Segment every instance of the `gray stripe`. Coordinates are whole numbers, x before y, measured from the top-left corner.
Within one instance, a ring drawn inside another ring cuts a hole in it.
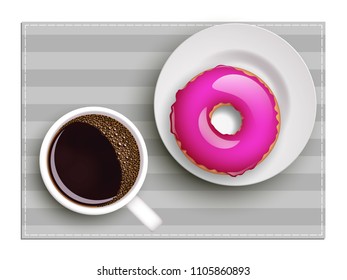
[[[301,52],[321,52],[322,49],[325,49],[325,36],[317,35],[278,35],[281,37],[289,43],[296,51]],[[320,44],[323,43],[323,45]]]
[[[121,69],[125,70],[134,69],[153,69],[157,70],[161,69],[171,53],[169,52],[113,52],[111,53],[97,52],[27,52],[26,57],[27,70],[72,70],[76,69],[93,70],[108,70]],[[24,54],[22,54],[22,60],[24,64]]]
[[[305,173],[310,174],[321,174],[322,172],[322,160],[324,160],[324,157],[320,156],[300,156],[288,167],[283,172],[283,173],[288,174],[296,173],[305,174]]]
[[[183,208],[187,209],[196,208],[203,208],[208,209],[213,208],[217,209],[222,208],[226,209],[237,208],[245,208],[249,209],[256,208],[270,208],[274,209],[289,208],[320,208],[321,191],[251,191],[247,192],[243,191],[237,191],[230,188],[225,188],[224,190],[196,191],[170,191],[166,190],[162,191],[140,191],[139,196],[149,205],[153,208],[170,208],[175,209]],[[27,191],[22,193],[23,200],[26,199],[26,205],[27,209],[40,208],[61,208],[59,204],[53,201],[53,197],[46,191]]]
[[[315,87],[316,94],[316,98],[317,104],[323,104],[327,103],[325,101],[325,87]]]
[[[163,191],[194,191],[198,192],[203,191],[211,191],[215,190],[228,191],[240,191],[250,192],[255,191],[321,191],[321,174],[281,174],[255,185],[229,187],[216,185],[200,179],[187,172],[178,175],[176,174],[147,174],[144,184],[141,190],[146,191],[156,191],[154,190]],[[25,186],[26,191],[45,191],[46,189],[40,174],[27,174],[26,176],[22,175],[23,191]],[[165,187],[163,187],[163,182],[165,182]]]
[[[26,52],[171,52],[180,44],[184,41],[189,38],[189,35],[176,35],[173,34],[169,35],[74,35],[46,35],[42,36],[38,35],[27,35],[26,37],[22,36],[22,50],[24,51],[25,42],[26,44]],[[279,35],[299,52],[321,52],[321,35]]]
[[[26,51],[29,52],[171,52],[180,44],[190,36],[188,35],[175,35],[170,35],[78,35],[74,36],[66,35],[44,35],[46,36],[33,35],[27,36],[22,38],[22,50],[24,50],[24,44],[26,40]]]
[[[310,70],[310,73],[312,77],[315,88],[316,87],[322,86],[323,88],[325,85],[325,69],[324,71],[318,70]]]
[[[117,86],[124,87],[130,86],[137,87],[155,87],[160,71],[158,70],[29,70],[25,72],[22,70],[22,85],[28,87],[76,87],[113,87]],[[323,71],[323,81],[321,82],[321,70],[310,70],[311,75],[315,86],[325,86],[325,82],[324,78],[325,74]],[[25,79],[27,80],[25,85]]]
[[[22,90],[23,95],[22,104],[26,103],[27,105],[34,104],[65,104],[67,99],[70,104],[80,104],[82,100],[85,103],[97,105],[102,104],[153,104],[155,87],[151,87],[90,87],[23,87]],[[318,104],[325,103],[324,100],[321,100],[322,90],[324,91],[324,87],[316,87],[316,96]],[[27,97],[25,100],[24,96],[25,91]]]
[[[180,174],[188,172],[182,167],[170,156],[150,156],[149,159],[148,174]],[[299,156],[288,168],[283,171],[283,173],[288,174],[306,174],[304,173],[313,174],[321,174],[321,156]],[[39,173],[39,161],[37,156],[27,156],[22,158],[22,173],[26,172],[28,174],[35,174]]]
[[[276,209],[276,212],[272,209],[154,209],[164,221],[163,225],[187,225],[191,226],[196,225],[254,225],[320,225],[321,209],[287,209]],[[115,212],[106,215],[98,216],[91,216],[78,214],[63,208],[55,209],[26,209],[26,216],[27,225],[75,225],[80,226],[84,225],[92,226],[115,225],[138,225],[141,223],[126,209],[121,209]]]
[[[22,123],[22,134],[23,140],[26,136],[26,139],[43,139],[49,128],[53,125],[53,121],[25,121],[25,119]],[[145,139],[159,139],[159,135],[154,121],[134,121],[134,125],[138,128],[142,135]]]
[[[62,105],[56,105],[47,104],[43,105],[27,105],[26,110],[27,121],[55,121],[65,114],[72,110],[82,107],[89,106],[93,106],[93,104],[86,104],[72,105],[68,104]],[[133,105],[121,104],[100,104],[100,106],[106,107],[114,110],[122,114],[128,118],[133,121],[152,121],[154,118],[153,104],[137,104]],[[24,111],[23,114],[24,117]]]
[[[128,234],[131,236],[135,234],[142,237],[154,237],[160,235],[160,237],[183,237],[184,235],[187,237],[203,237],[212,234],[216,237],[248,237],[261,237],[265,235],[268,237],[274,236],[275,237],[288,237],[289,234],[292,237],[305,237],[311,235],[321,235],[321,226],[309,225],[308,226],[304,225],[299,226],[295,225],[285,226],[252,226],[245,225],[241,226],[215,225],[213,227],[209,226],[190,225],[182,226],[177,225],[176,227],[162,225],[153,233],[144,233],[143,225],[113,226],[100,226],[96,227],[67,225],[63,226],[56,226],[52,225],[46,226],[35,225],[26,226],[26,234],[39,237],[39,232],[41,237],[89,237],[93,238],[104,237],[116,237],[123,234]]]
[[[213,25],[219,24],[232,23],[230,22],[195,22],[183,23],[171,22],[161,23],[155,22],[137,23],[124,22],[110,23],[60,23],[22,23],[22,33],[26,32],[29,35],[131,35],[142,35],[183,34],[190,35]],[[310,23],[290,23],[286,22],[280,23],[273,23],[243,22],[249,24],[256,25],[271,31],[277,34],[310,35],[320,35],[322,31],[324,32],[324,22]]]
[[[31,70],[24,72],[23,70],[22,81],[22,85],[25,85],[25,77],[27,80],[26,86],[37,86],[62,87],[60,86],[78,87],[82,86],[89,87],[109,87],[118,86],[125,87],[129,86],[136,87],[151,87],[155,86],[160,70]]]
[[[323,104],[319,104],[321,105],[317,105],[316,112],[316,119],[314,120],[319,121],[325,121],[325,105]]]
[[[325,139],[324,128],[325,122],[316,121],[311,135],[311,139]]]
[[[147,146],[148,154],[152,156],[168,156],[169,154],[163,143],[160,139],[146,139],[145,141]],[[321,144],[325,144],[318,139],[310,139],[305,148],[301,154],[303,156],[319,156],[321,153]],[[34,156],[39,154],[40,148],[42,143],[42,139],[26,139],[26,152],[27,156]],[[25,153],[24,148],[24,139],[22,139],[22,156]]]
[[[320,139],[310,139],[303,150],[300,155],[303,156],[317,156],[325,153],[324,147],[325,141]]]
[[[69,104],[80,104],[81,102],[95,105],[104,104],[153,104],[154,96],[154,87],[97,87],[99,88],[91,87],[27,87],[26,90],[27,99],[22,98],[22,104],[26,103],[27,104],[65,104],[68,99]],[[25,93],[25,88],[23,88],[21,92]]]
[[[158,174],[162,173],[173,174],[181,174],[186,172],[172,157],[168,156],[169,157],[161,156],[153,156],[149,158],[149,163],[148,174]],[[288,174],[296,173],[303,174],[307,173],[312,174],[321,174],[321,160],[320,162],[321,157],[308,156],[302,157],[304,156],[299,156],[287,169],[282,172]]]
[[[112,52],[108,53],[100,52],[31,52],[27,52],[25,57],[22,53],[22,59],[23,65],[26,57],[26,63],[27,70],[73,70],[77,69],[90,70],[107,70],[122,69],[126,70],[133,69],[151,69],[160,70],[171,53],[169,52]],[[300,54],[309,69],[314,70],[312,69],[321,70],[321,53],[317,52],[302,52]]]
[[[54,121],[70,111],[81,107],[88,106],[92,106],[96,104],[89,104],[85,103],[83,104],[61,104],[55,105],[50,104],[30,105],[26,105],[26,121]],[[153,104],[98,104],[98,105],[112,109],[124,115],[133,121],[150,121],[154,120]],[[316,121],[322,121],[322,112],[321,108],[323,108],[323,121],[324,117],[325,105],[317,105]],[[22,106],[23,117],[25,116],[24,111],[25,107]]]

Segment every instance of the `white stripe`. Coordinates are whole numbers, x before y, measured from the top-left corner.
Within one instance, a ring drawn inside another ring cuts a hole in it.
[[[221,225],[207,226],[196,225],[192,226],[188,225],[184,226],[177,225],[173,226],[168,226],[162,225],[154,232],[164,238],[176,238],[183,235],[200,238],[204,237],[208,234],[220,234],[224,237],[269,237],[272,235],[278,237],[288,237],[288,235],[292,237],[308,237],[315,234],[318,238],[320,234],[320,226],[300,226],[296,225],[284,226],[262,225],[261,227],[257,226],[247,225],[238,226],[230,225]],[[45,235],[41,237],[51,238],[60,235],[59,237],[67,237],[82,238],[82,234],[85,237],[100,237],[104,238],[121,237],[126,237],[127,234],[137,235],[139,237],[154,237],[154,234],[150,233],[144,233],[143,226],[133,225],[121,226],[123,225],[110,226],[100,225],[96,227],[86,226],[71,226],[67,225],[61,226],[56,226],[52,225],[46,226],[35,226],[29,225],[26,230],[31,237],[35,237],[39,233]]]
[[[199,208],[203,208],[207,209],[212,208],[235,209],[239,208],[242,209],[246,208],[250,209],[255,208],[299,208],[303,209],[308,208],[320,208],[320,191],[258,191],[254,190],[244,191],[236,191],[225,189],[226,190],[212,191],[140,191],[139,196],[144,201],[152,208],[172,209],[183,208],[190,209]],[[27,191],[27,208],[59,208],[61,207],[50,195],[45,189],[44,191]]]
[[[299,156],[289,167],[281,173],[288,174],[321,174],[320,156]],[[181,174],[186,171],[180,167],[178,163],[175,160],[168,156],[149,156],[149,161],[148,174]],[[27,164],[27,174],[35,174],[39,173],[39,164],[38,156],[26,156],[26,162],[22,156],[22,165]]]
[[[29,98],[26,103],[30,105],[53,104],[57,105],[62,104],[82,104],[80,103],[97,105],[104,104],[152,104],[154,96],[154,87],[100,87],[96,88],[92,87],[26,87]]]
[[[55,104],[59,105],[60,104],[92,104],[96,105],[103,104],[151,104],[153,103],[155,87],[26,87],[27,94],[29,97],[26,101],[28,105]],[[321,92],[325,87],[316,87],[317,103],[320,104],[324,104],[324,99],[321,98]],[[22,97],[22,103],[24,106],[25,99]],[[23,94],[25,90],[23,86]]]
[[[27,135],[26,133],[27,139],[43,139],[45,135],[54,122],[48,121],[28,121],[27,123],[26,121]],[[138,128],[142,135],[145,139],[158,139],[158,134],[155,123],[154,121],[133,121],[134,125]],[[22,122],[22,128],[24,131],[25,125],[24,127],[24,122]]]
[[[233,22],[212,22],[208,23],[167,23],[163,24],[159,23],[93,23],[89,24],[79,23],[54,24],[40,23],[33,23],[27,24],[28,35],[111,35],[137,35],[135,34],[144,35],[171,35],[191,35],[201,30],[217,24],[231,23]],[[268,23],[244,22],[246,23],[259,26],[267,29],[280,35],[319,35],[323,23]]]

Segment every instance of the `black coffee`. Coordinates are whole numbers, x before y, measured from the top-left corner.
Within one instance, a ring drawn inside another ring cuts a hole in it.
[[[76,118],[64,125],[56,135],[51,145],[49,156],[49,166],[51,176],[60,192],[70,199],[79,204],[94,206],[103,206],[111,203],[123,197],[131,188],[136,180],[139,171],[140,163],[140,157],[138,147],[133,136],[127,128],[117,121],[107,116],[93,114]]]

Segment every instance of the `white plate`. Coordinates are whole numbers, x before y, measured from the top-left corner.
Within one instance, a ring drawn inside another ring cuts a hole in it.
[[[316,97],[314,84],[308,68],[298,53],[283,39],[271,32],[253,25],[243,24],[226,24],[211,27],[195,34],[181,44],[168,59],[163,68],[158,79],[155,92],[154,105],[155,118],[158,130],[162,140],[170,153],[186,170],[203,179],[217,184],[228,185],[246,185],[260,182],[275,176],[289,166],[299,155],[305,146],[312,132],[315,121],[316,111]],[[273,91],[277,99],[281,114],[281,128],[278,140],[272,151],[265,160],[252,170],[246,172],[242,175],[235,177],[210,173],[199,168],[186,158],[177,145],[174,135],[170,131],[170,118],[171,106],[175,101],[176,92],[183,87],[192,78],[197,74],[207,69],[214,67],[220,64],[239,67],[253,72],[265,81]]]

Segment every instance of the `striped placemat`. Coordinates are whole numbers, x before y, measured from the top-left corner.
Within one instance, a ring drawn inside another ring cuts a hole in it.
[[[325,85],[325,23],[252,23],[274,32],[289,42],[300,54],[309,68],[315,84],[318,103],[315,127],[307,146],[295,162],[280,174],[264,182],[252,186],[232,187],[217,186],[195,177],[182,168],[168,153],[160,138],[155,125],[153,108],[154,88],[160,71],[166,60],[179,44],[193,34],[217,23],[22,23],[22,171],[22,239],[41,238],[235,238],[325,238],[325,209],[324,205],[325,187],[325,132],[324,99]],[[39,171],[38,159],[41,142],[49,127],[62,115],[74,109],[91,105],[98,105],[113,109],[127,116],[138,127],[145,139],[149,154],[149,168],[147,177],[139,196],[163,218],[163,225],[154,232],[150,232],[125,208],[104,216],[87,216],[78,214],[65,209],[52,198],[44,186]]]

